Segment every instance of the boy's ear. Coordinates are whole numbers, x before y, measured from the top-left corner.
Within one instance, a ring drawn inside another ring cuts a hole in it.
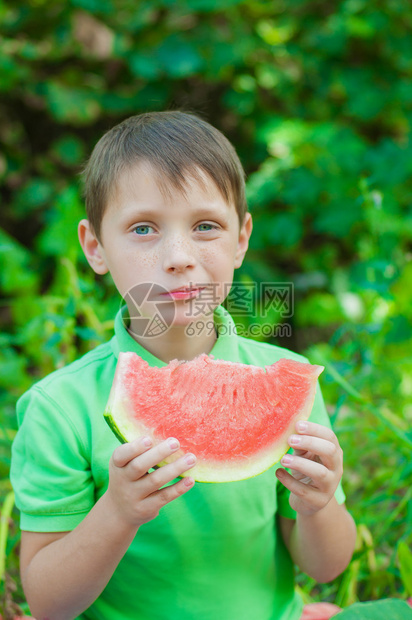
[[[78,229],[78,233],[79,241],[88,262],[94,271],[98,274],[102,275],[108,272],[104,250],[91,228],[90,223],[87,219],[83,219],[79,222]]]
[[[252,217],[248,211],[245,215],[239,234],[238,244],[236,253],[235,262],[234,266],[236,269],[240,267],[243,261],[246,252],[248,248],[249,239],[251,235],[253,226]]]

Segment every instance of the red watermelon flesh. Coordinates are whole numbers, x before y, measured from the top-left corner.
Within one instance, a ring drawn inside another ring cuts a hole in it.
[[[107,422],[122,442],[128,442],[140,436],[149,435],[156,444],[169,437],[177,437],[181,449],[159,465],[174,461],[185,453],[191,452],[197,456],[197,464],[185,474],[203,482],[219,482],[240,480],[260,474],[280,460],[288,449],[287,439],[294,430],[296,421],[308,418],[312,409],[318,378],[324,367],[285,358],[263,368],[256,366],[218,360],[204,354],[188,362],[172,361],[162,368],[152,367],[135,353],[120,353],[113,384],[104,415]]]

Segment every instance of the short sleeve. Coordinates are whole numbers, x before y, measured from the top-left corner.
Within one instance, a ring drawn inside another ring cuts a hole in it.
[[[309,420],[316,423],[321,424],[331,429],[331,422],[325,406],[319,383],[318,383],[312,410]],[[290,491],[282,484],[278,481],[277,486],[277,498],[278,512],[280,515],[290,519],[296,519],[296,512],[291,508],[289,503]],[[335,493],[335,498],[339,504],[343,504],[346,499],[341,482],[340,481]]]
[[[20,525],[22,530],[45,532],[67,531],[76,527],[94,505],[94,486],[86,451],[81,438],[81,433],[60,404],[39,388],[34,387],[23,395],[17,403],[17,414],[19,429],[12,446],[11,481],[16,497],[16,504],[21,513]]]

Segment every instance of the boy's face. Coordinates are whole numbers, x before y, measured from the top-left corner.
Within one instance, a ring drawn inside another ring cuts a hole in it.
[[[186,195],[171,186],[167,197],[162,194],[156,181],[156,176],[150,166],[140,164],[123,173],[120,178],[117,191],[107,207],[102,220],[100,243],[93,234],[87,220],[82,220],[79,225],[79,238],[87,259],[96,273],[103,274],[109,271],[122,298],[138,284],[149,283],[154,284],[153,290],[161,302],[169,302],[173,307],[173,326],[186,325],[205,316],[205,312],[199,312],[204,306],[208,313],[223,301],[228,294],[233,278],[234,269],[240,266],[247,249],[252,227],[251,215],[247,213],[241,228],[234,204],[228,204],[210,179],[204,175],[202,184],[187,176]]]

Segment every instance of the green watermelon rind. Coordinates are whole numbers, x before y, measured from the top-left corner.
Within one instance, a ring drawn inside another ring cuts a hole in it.
[[[117,438],[122,444],[127,443],[128,443],[128,440],[119,429],[111,413],[105,412],[104,413],[104,418],[107,423],[114,434]]]
[[[107,423],[109,427],[116,437],[122,444],[129,443],[129,441],[123,434],[118,427],[113,417],[110,413],[104,412],[104,418]],[[155,466],[149,470],[149,472],[159,468],[164,464],[162,463]],[[184,476],[178,476],[181,478]]]

